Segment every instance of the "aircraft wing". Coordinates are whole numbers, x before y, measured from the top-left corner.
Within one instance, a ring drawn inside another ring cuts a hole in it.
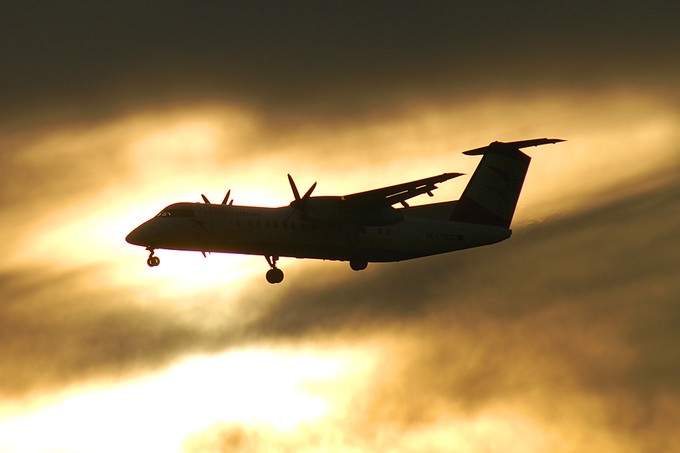
[[[436,184],[442,182],[461,176],[464,173],[445,173],[440,175],[401,184],[348,195],[342,197],[343,200],[352,205],[369,207],[388,207],[398,203],[406,205],[405,201],[413,197],[426,193],[431,196],[433,190],[437,189]]]

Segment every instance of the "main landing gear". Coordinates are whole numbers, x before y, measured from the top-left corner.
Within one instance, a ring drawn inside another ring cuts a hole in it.
[[[277,284],[282,282],[284,278],[284,274],[283,271],[276,267],[276,263],[280,257],[277,256],[265,256],[266,259],[271,269],[266,273],[266,280],[271,284]]]
[[[160,263],[160,258],[154,256],[154,249],[149,248],[146,250],[150,250],[150,254],[147,260],[147,265],[150,267],[155,267],[159,265]]]
[[[357,271],[365,270],[367,268],[368,264],[369,263],[365,260],[361,259],[352,259],[354,260],[350,260],[350,266],[352,270]]]

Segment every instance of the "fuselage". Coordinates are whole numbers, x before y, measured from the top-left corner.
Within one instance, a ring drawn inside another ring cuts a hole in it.
[[[510,237],[512,231],[504,227],[456,222],[443,218],[420,215],[418,208],[406,208],[398,210],[404,215],[402,220],[390,226],[366,226],[347,223],[309,221],[297,210],[290,206],[274,208],[193,203],[179,203],[168,206],[160,213],[131,232],[126,239],[133,244],[146,246],[150,249],[164,249],[247,254],[282,257],[308,258],[345,261],[386,262],[404,260],[496,243]]]

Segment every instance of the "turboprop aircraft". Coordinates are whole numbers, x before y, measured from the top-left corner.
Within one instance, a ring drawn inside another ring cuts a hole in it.
[[[278,258],[285,257],[348,261],[352,270],[364,270],[370,262],[395,262],[497,243],[512,236],[510,226],[531,158],[520,150],[524,148],[561,142],[565,140],[540,138],[513,142],[494,142],[487,146],[462,152],[467,155],[483,156],[459,200],[414,206],[408,205],[407,200],[422,194],[432,195],[438,184],[463,175],[459,173],[447,173],[401,184],[342,196],[312,196],[316,182],[301,196],[292,177],[287,175],[295,199],[287,206],[272,208],[234,205],[229,192],[220,204],[213,204],[202,194],[204,203],[173,203],[133,230],[126,238],[127,243],[146,247],[149,252],[147,266],[154,267],[160,265],[160,259],[153,253],[158,249],[212,252],[264,255],[270,268],[265,275],[270,284],[280,283],[284,277],[283,271],[277,267]]]

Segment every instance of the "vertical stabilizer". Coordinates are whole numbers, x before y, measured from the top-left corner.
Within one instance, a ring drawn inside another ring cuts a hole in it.
[[[484,155],[465,189],[460,199],[456,204],[450,220],[470,223],[491,225],[509,228],[511,223],[531,158],[519,150],[522,148],[560,142],[564,140],[545,138],[506,143],[495,142],[486,147],[463,152],[467,155]]]

